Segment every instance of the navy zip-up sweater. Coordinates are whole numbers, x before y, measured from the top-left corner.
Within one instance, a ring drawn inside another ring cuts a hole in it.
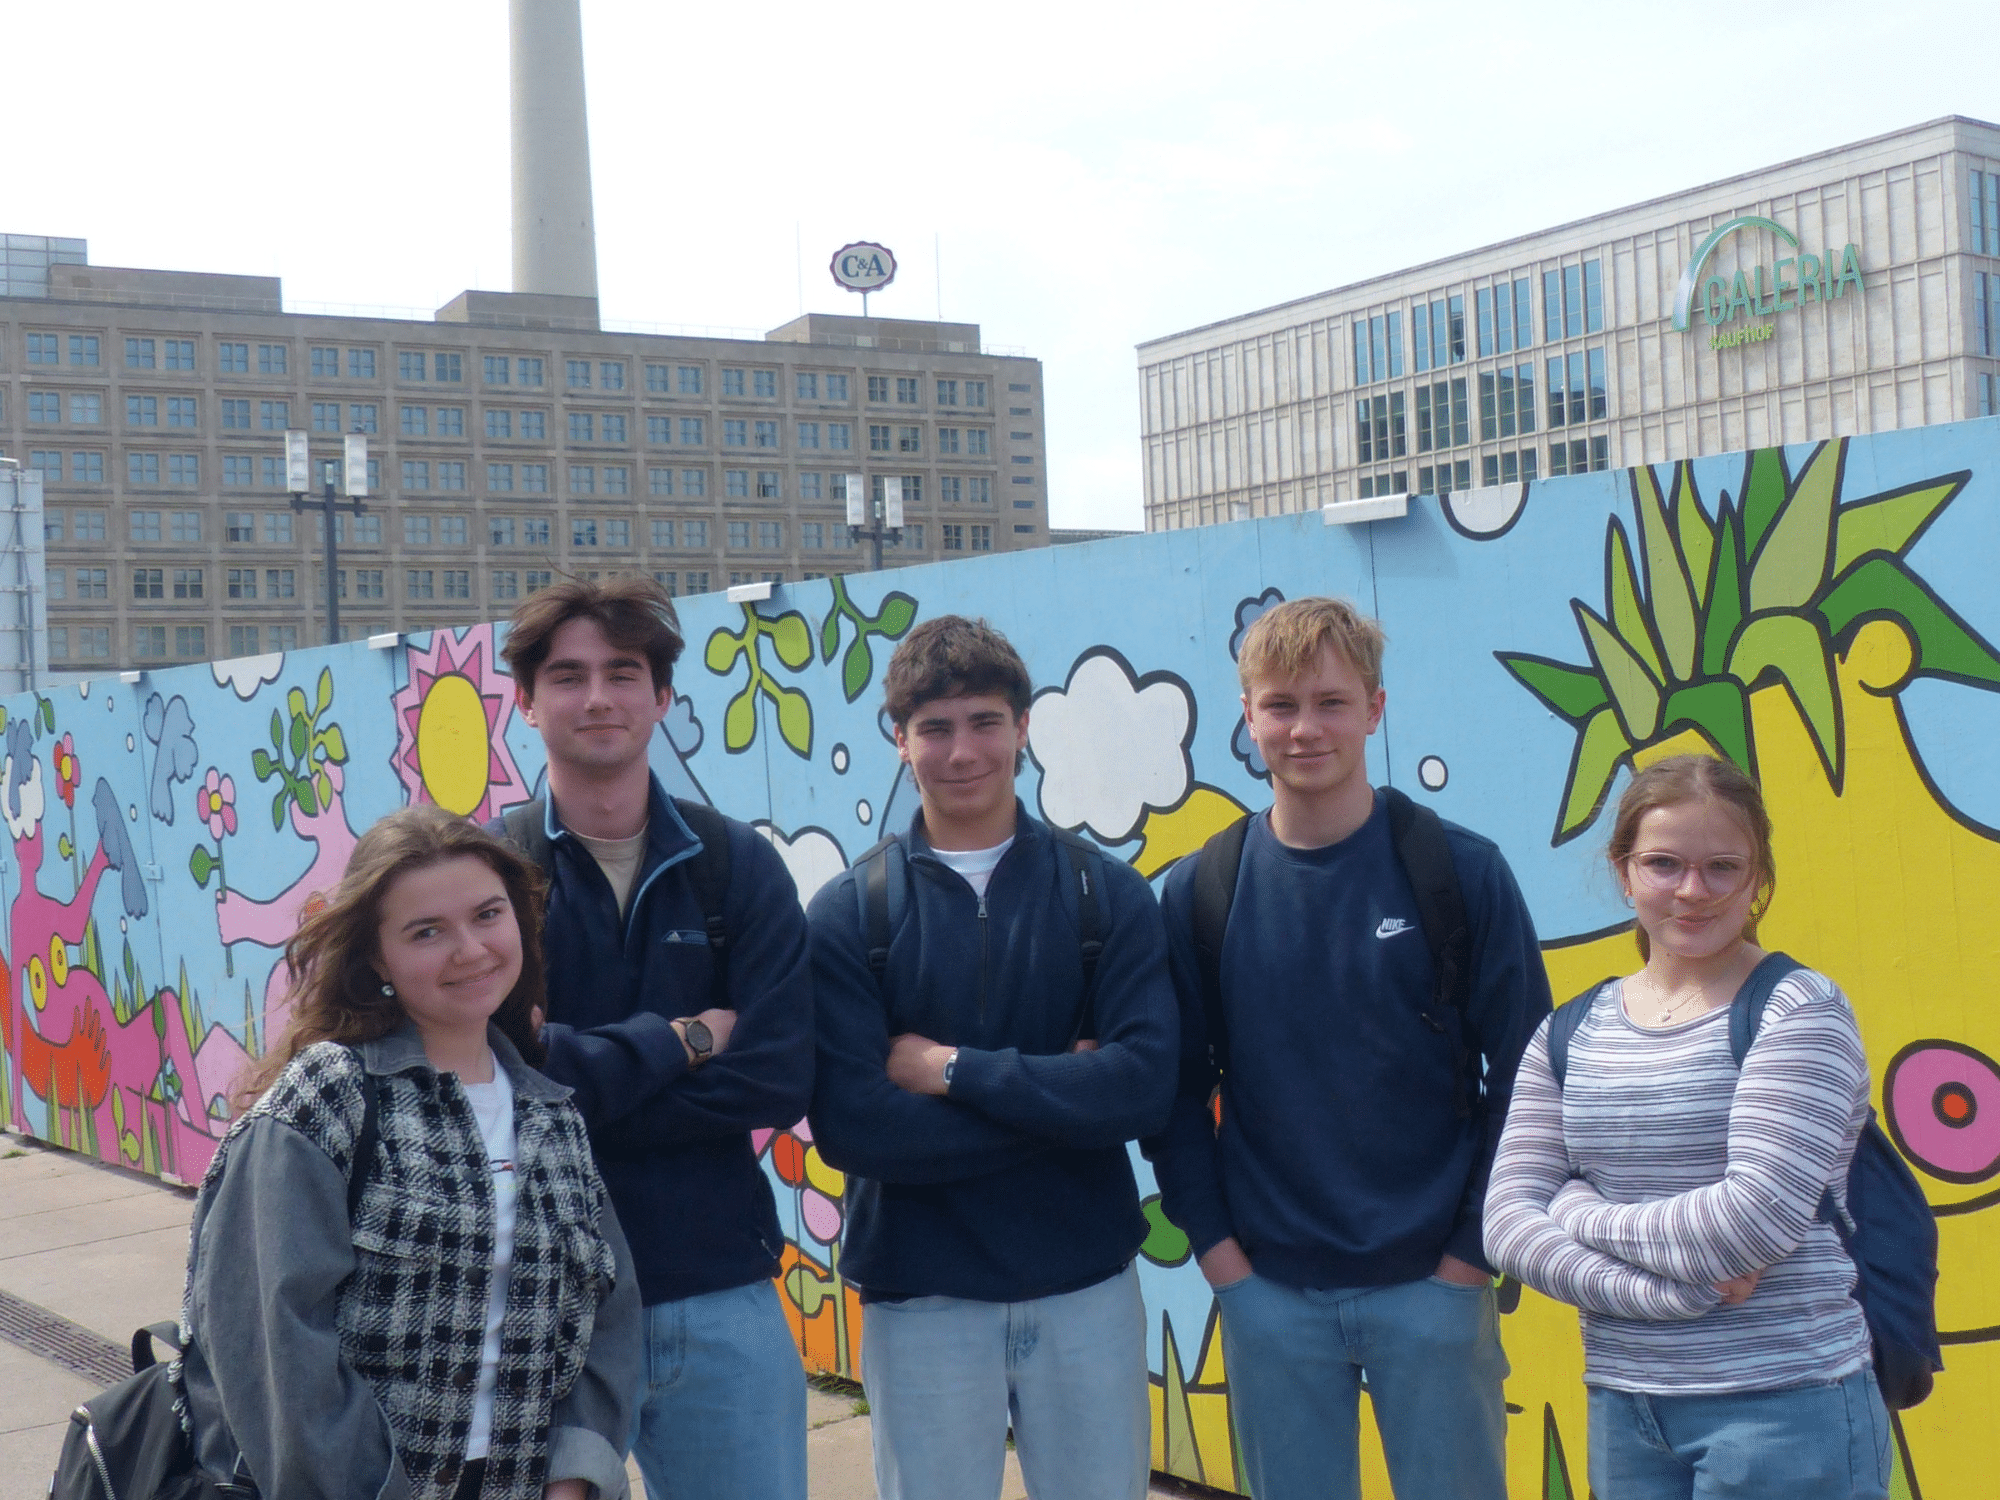
[[[1114,859],[1098,860],[1103,945],[1091,997],[1092,1053],[1068,1053],[1084,1001],[1074,873],[1059,842],[1017,805],[1015,841],[992,873],[984,899],[931,852],[917,819],[905,838],[909,891],[880,986],[870,970],[853,870],[822,888],[809,909],[819,1028],[819,1063],[810,1125],[822,1156],[849,1174],[842,1272],[870,1301],[938,1294],[981,1301],[1017,1301],[1079,1289],[1121,1271],[1147,1234],[1126,1142],[1163,1126],[1174,1089],[1176,1018],[1158,906],[1142,877]],[[890,1083],[885,1068],[891,1037],[907,1031],[959,1048],[952,1084],[945,1097],[911,1094]]]
[[[1162,898],[1181,1017],[1180,1082],[1169,1129],[1146,1142],[1169,1218],[1187,1233],[1196,1256],[1233,1234],[1259,1273],[1297,1287],[1326,1288],[1389,1285],[1431,1275],[1445,1252],[1483,1268],[1482,1215],[1486,1187],[1520,1056],[1550,1006],[1547,976],[1526,906],[1497,845],[1453,823],[1444,824],[1471,931],[1473,972],[1463,1036],[1484,1089],[1462,1118],[1457,1103],[1468,1084],[1448,1038],[1425,1025],[1419,1009],[1432,993],[1434,970],[1410,885],[1393,846],[1380,792],[1368,821],[1345,841],[1320,849],[1287,849],[1270,830],[1268,812],[1252,817],[1222,952],[1222,1016],[1228,1035],[1229,1073],[1222,1077],[1211,1063],[1191,914],[1198,855],[1182,860],[1169,875]],[[1220,1075],[1220,1131],[1209,1106]]]
[[[549,1006],[544,1074],[571,1089],[589,1129],[598,1165],[629,1239],[646,1305],[753,1283],[776,1274],[782,1242],[773,1193],[758,1163],[749,1132],[796,1123],[812,1097],[813,996],[804,917],[792,878],[772,845],[744,823],[729,821],[730,881],[724,905],[729,1005],[738,1016],[725,1048],[694,1069],[669,1022],[712,1006],[710,950],[701,906],[683,867],[702,847],[655,779],[651,784],[645,852],[623,920],[613,890],[587,848],[564,829],[552,798],[546,823],[555,865],[543,930]]]

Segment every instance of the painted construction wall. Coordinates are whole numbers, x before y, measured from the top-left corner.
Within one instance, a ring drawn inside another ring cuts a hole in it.
[[[1266,775],[1239,728],[1232,651],[1246,623],[1279,597],[1345,592],[1387,622],[1389,714],[1372,748],[1372,771],[1501,842],[1531,902],[1559,998],[1637,962],[1612,881],[1601,872],[1602,808],[1629,762],[1705,743],[1757,768],[1776,814],[1781,881],[1765,937],[1835,975],[1857,1003],[1884,1116],[1941,1211],[1948,1370],[1932,1400],[1899,1422],[1898,1495],[1981,1492],[2000,1390],[2000,1081],[2000,1011],[1990,996],[2000,941],[2000,591],[2000,420],[1584,477],[1416,506],[1406,519],[1348,528],[1288,517],[787,587],[756,609],[709,596],[685,604],[688,651],[654,760],[672,790],[762,822],[807,895],[915,808],[879,719],[880,672],[913,620],[949,610],[987,615],[1014,637],[1039,684],[1022,796],[1154,878],[1240,810],[1268,802]],[[198,1179],[222,1130],[231,1080],[285,1023],[279,947],[375,816],[416,796],[483,818],[530,794],[541,756],[482,626],[377,651],[359,644],[92,683],[4,701],[0,1118],[36,1136],[180,1181]],[[1214,1305],[1177,1232],[1153,1205],[1145,1252],[1157,1467],[1223,1487],[1237,1486]],[[1573,1311],[1504,1284],[1515,1495],[1581,1496],[1585,1410]],[[780,1282],[809,1366],[855,1374],[861,1309],[837,1276],[844,1186],[800,1125],[758,1141],[792,1233]],[[1370,1493],[1387,1496],[1378,1453],[1369,1453]]]

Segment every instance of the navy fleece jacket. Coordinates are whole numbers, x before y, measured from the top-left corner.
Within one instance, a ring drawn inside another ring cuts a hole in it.
[[[917,822],[906,837],[908,895],[880,986],[870,970],[853,870],[822,888],[809,909],[820,1053],[810,1125],[823,1158],[850,1174],[841,1272],[872,1300],[940,1294],[985,1302],[1023,1300],[1081,1288],[1116,1273],[1131,1259],[1146,1233],[1126,1142],[1163,1126],[1174,1089],[1176,1020],[1159,909],[1142,877],[1112,858],[1089,861],[1101,874],[1102,941],[1085,1033],[1100,1044],[1092,1053],[1067,1052],[1084,1004],[1075,878],[1060,842],[1017,806],[1017,837],[994,870],[984,899],[932,853]],[[885,1067],[891,1037],[909,1031],[960,1049],[947,1096],[909,1094],[889,1081]]]
[[[724,903],[728,1004],[738,1016],[725,1048],[694,1069],[669,1022],[712,1007],[712,963],[702,908],[684,867],[701,847],[655,779],[651,787],[646,850],[623,919],[608,881],[587,848],[565,830],[551,801],[546,824],[556,866],[543,930],[549,1003],[544,1074],[571,1089],[587,1124],[600,1170],[630,1241],[646,1305],[753,1283],[776,1273],[782,1241],[773,1194],[757,1161],[750,1131],[796,1123],[810,1101],[813,1069],[813,998],[804,919],[793,880],[770,843],[745,824],[729,821],[730,879]]]
[[[1391,842],[1385,802],[1378,790],[1372,816],[1348,839],[1318,850],[1287,849],[1271,834],[1268,812],[1252,817],[1222,951],[1222,1004],[1229,1072],[1219,1076],[1211,1060],[1191,918],[1198,854],[1178,863],[1162,895],[1181,1019],[1180,1082],[1169,1129],[1143,1144],[1161,1186],[1165,1213],[1188,1235],[1197,1256],[1233,1234],[1259,1273],[1293,1286],[1319,1288],[1389,1285],[1428,1276],[1445,1252],[1483,1268],[1482,1203],[1520,1056],[1550,1006],[1547,978],[1526,904],[1495,844],[1452,823],[1444,824],[1471,931],[1473,975],[1463,1037],[1483,1086],[1462,1117],[1457,1102],[1469,1079],[1455,1064],[1451,1039],[1427,1027],[1419,1012],[1432,990],[1433,968],[1410,886]],[[1209,1100],[1220,1078],[1221,1126],[1216,1128]]]

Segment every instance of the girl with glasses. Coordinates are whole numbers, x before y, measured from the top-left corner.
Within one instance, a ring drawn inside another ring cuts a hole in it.
[[[1869,1078],[1855,1017],[1837,984],[1758,946],[1756,930],[1776,887],[1770,822],[1755,782],[1728,761],[1693,754],[1665,759],[1635,774],[1620,802],[1606,855],[1631,908],[1642,969],[1598,987],[1568,1042],[1564,1074],[1554,1072],[1546,1021],[1524,1055],[1486,1200],[1486,1247],[1494,1263],[1532,1287],[1581,1308],[1589,1407],[1589,1484],[1604,1500],[1876,1500],[1887,1495],[1892,1440],[1848,1254],[1817,1210],[1828,1186],[1844,1212],[1847,1174],[1868,1110]],[[1782,971],[1739,1070],[1729,1040],[1731,1001],[1766,961],[1762,981]]]

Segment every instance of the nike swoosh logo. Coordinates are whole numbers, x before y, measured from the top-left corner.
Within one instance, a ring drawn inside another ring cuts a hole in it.
[[[1411,930],[1411,925],[1406,919],[1392,918],[1384,918],[1378,926],[1374,935],[1379,939],[1386,939]]]

